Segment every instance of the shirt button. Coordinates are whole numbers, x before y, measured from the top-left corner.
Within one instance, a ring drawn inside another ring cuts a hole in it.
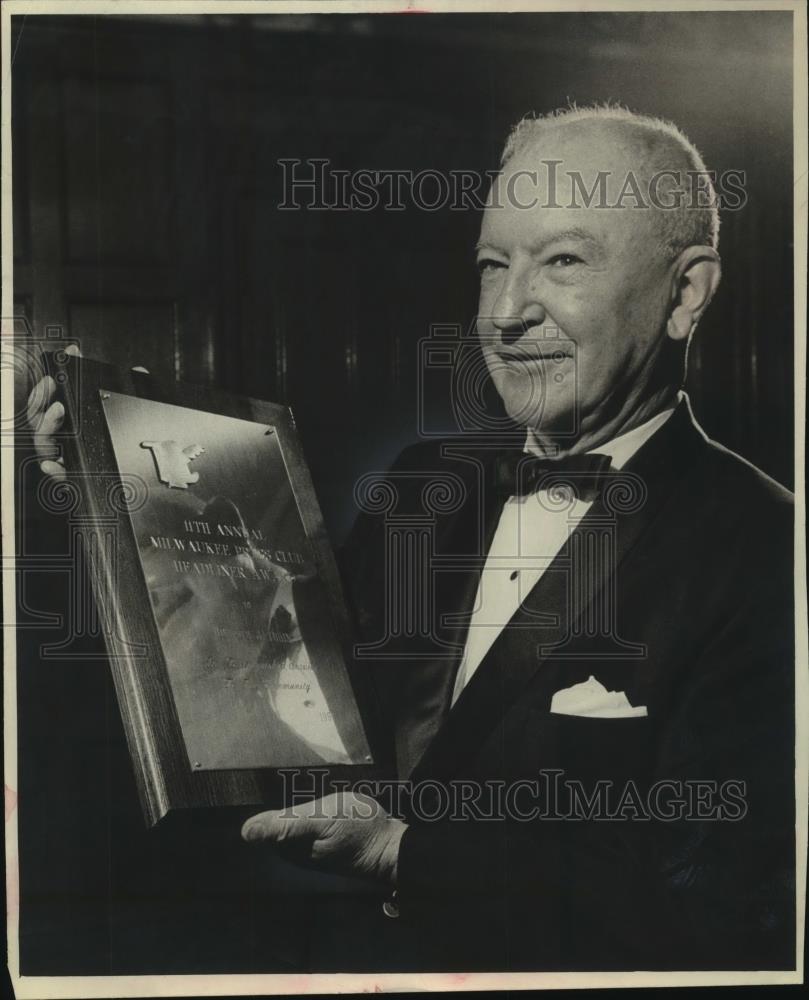
[[[395,890],[391,897],[383,902],[382,906],[382,910],[385,916],[394,919],[399,917],[400,913],[397,901],[398,895]]]

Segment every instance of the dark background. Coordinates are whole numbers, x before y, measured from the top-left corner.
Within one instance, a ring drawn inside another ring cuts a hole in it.
[[[725,213],[722,224],[723,283],[695,338],[689,384],[695,411],[709,433],[784,483],[792,486],[792,174],[791,13],[705,13],[398,16],[41,17],[15,18],[13,82],[15,295],[38,336],[51,323],[80,339],[86,355],[292,404],[334,541],[340,541],[351,522],[350,487],[358,472],[385,467],[402,444],[416,437],[418,343],[435,323],[469,325],[478,301],[472,249],[481,223],[477,212],[281,212],[281,157],[323,157],[341,169],[494,169],[508,128],[528,111],[608,99],[678,122],[702,152],[710,169],[747,171],[748,203],[742,211]],[[447,395],[438,391],[425,405],[439,414]]]
[[[292,405],[332,539],[338,544],[353,519],[351,486],[359,473],[384,468],[403,444],[415,438],[422,404],[436,426],[448,415],[445,391],[418,402],[418,344],[435,323],[469,326],[478,299],[472,251],[480,221],[477,212],[281,212],[280,157],[323,157],[341,169],[494,169],[508,128],[528,111],[608,99],[677,122],[697,145],[712,170],[746,170],[747,207],[724,215],[720,240],[724,282],[697,332],[688,383],[695,411],[708,432],[790,487],[793,473],[792,68],[791,13],[737,12],[414,16],[14,17],[12,42],[15,307],[36,342],[53,326],[80,340],[85,355]],[[36,616],[69,600],[47,573],[26,576],[19,655],[22,924],[22,968],[28,972],[203,971],[294,968],[306,963],[294,933],[285,944],[280,928],[293,926],[300,885],[280,874],[252,871],[253,884],[240,893],[238,845],[208,847],[203,831],[179,847],[143,830],[103,648],[90,644],[56,665],[41,657],[41,642],[56,641]],[[65,526],[48,526],[30,505],[20,535],[24,567],[71,549]],[[278,918],[267,917],[272,894],[286,901]]]

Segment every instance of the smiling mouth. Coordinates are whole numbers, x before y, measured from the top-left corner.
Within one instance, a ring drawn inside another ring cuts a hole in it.
[[[534,354],[519,354],[501,351],[495,351],[500,360],[509,363],[514,363],[529,364],[533,363],[542,365],[550,363],[560,364],[566,360],[571,359],[572,356],[561,351],[555,351],[551,353],[538,355]]]

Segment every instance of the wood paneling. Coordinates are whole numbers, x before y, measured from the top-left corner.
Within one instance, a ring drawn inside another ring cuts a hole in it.
[[[119,302],[68,302],[68,327],[71,337],[76,339],[84,356],[128,369],[134,366],[146,367],[151,373],[164,377],[176,377],[180,362],[176,305],[172,302],[149,302],[145,301]]]
[[[531,108],[616,96],[635,108],[674,118],[689,131],[712,168],[746,170],[748,203],[722,221],[723,284],[694,341],[688,386],[706,430],[784,482],[791,484],[791,154],[788,19],[776,13],[766,21],[770,48],[760,46],[762,21],[713,15],[690,19],[664,16],[670,36],[689,40],[681,52],[649,38],[649,20],[637,15],[477,18],[430,17],[396,27],[378,18],[231,19],[29,18],[16,59],[14,76],[16,292],[31,302],[34,330],[79,319],[93,351],[119,365],[146,358],[186,379],[290,402],[295,409],[313,465],[339,478],[317,485],[337,497],[351,489],[332,461],[335,440],[360,436],[349,462],[389,461],[400,441],[416,436],[417,343],[436,322],[468,326],[477,305],[471,257],[479,216],[459,211],[282,212],[282,157],[324,157],[335,169],[491,170],[508,125]],[[337,538],[348,528],[349,511],[325,512]],[[574,65],[568,58],[573,29],[580,41]],[[175,315],[143,315],[170,301]],[[94,319],[75,312],[79,303],[94,303]]]
[[[173,172],[173,117],[168,83],[99,77],[91,79],[70,79],[63,81],[65,262],[100,265],[123,264],[134,266],[164,262],[175,250],[174,232],[175,186]]]

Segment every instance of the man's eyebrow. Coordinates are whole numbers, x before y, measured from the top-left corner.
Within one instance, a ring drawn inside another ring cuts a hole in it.
[[[492,250],[499,253],[505,254],[505,251],[488,241],[478,240],[475,245],[474,248],[475,253],[479,253],[482,250]]]
[[[557,242],[572,241],[583,243],[596,250],[603,250],[603,244],[594,234],[580,227],[573,227],[540,238],[530,245],[531,252],[540,253],[549,246]],[[507,251],[488,241],[478,240],[474,248],[476,253],[486,250],[491,250],[505,255]]]
[[[572,241],[586,244],[590,247],[597,250],[603,249],[603,244],[596,236],[587,230],[577,227],[573,227],[568,229],[553,233],[539,239],[532,244],[530,248],[533,253],[540,253],[549,246],[557,242]]]

